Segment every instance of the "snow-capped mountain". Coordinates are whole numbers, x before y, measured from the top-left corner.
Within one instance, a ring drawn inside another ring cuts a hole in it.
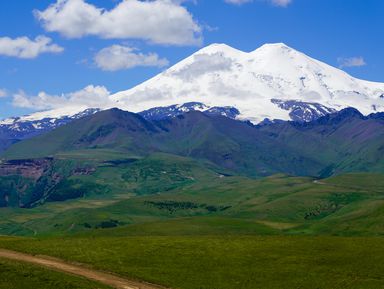
[[[214,44],[204,48],[151,79],[131,89],[117,93],[111,96],[119,108],[137,112],[155,107],[192,102],[201,102],[208,106],[232,106],[237,108],[241,114],[238,118],[259,122],[266,118],[287,120],[291,119],[292,110],[280,104],[287,101],[294,101],[298,104],[302,103],[317,104],[332,110],[339,110],[346,107],[354,107],[366,114],[384,110],[384,83],[377,83],[357,79],[338,69],[314,59],[283,44],[267,44],[249,53],[238,50],[224,44]],[[272,101],[274,98],[281,102]]]
[[[52,110],[48,112],[41,112],[21,117],[16,117],[7,119],[0,122],[0,151],[6,148],[15,142],[35,136],[54,129],[58,127],[66,124],[76,119],[79,119],[86,116],[91,115],[101,110],[99,109],[85,109],[80,112],[73,113],[67,108],[63,109],[57,110]]]
[[[10,118],[0,122],[0,152],[14,143],[24,139],[30,138],[52,130],[68,123],[76,119],[79,119],[96,113],[100,111],[100,109],[91,108],[85,109],[78,113],[73,114],[67,107],[59,110],[52,110],[48,112],[41,112],[21,117]],[[234,119],[241,113],[236,108],[232,107],[209,107],[202,103],[194,102],[178,105],[174,105],[166,107],[157,107],[138,113],[147,120],[160,120],[168,118],[172,118],[191,111],[200,111],[210,115],[220,115]]]
[[[71,107],[69,108],[65,108],[46,111],[39,112],[19,117],[14,117],[6,119],[0,122],[0,129],[6,129],[21,133],[26,132],[33,128],[37,130],[46,130],[53,129],[59,126],[67,123],[75,119],[78,119],[88,115],[90,115],[100,111],[100,109],[94,108],[86,108],[84,107],[79,109],[79,107]]]
[[[377,83],[357,79],[338,69],[312,58],[281,43],[264,45],[252,52],[244,52],[223,44],[213,44],[202,49],[151,79],[133,88],[111,95],[109,107],[103,107],[103,109],[114,107],[138,113],[150,120],[172,117],[191,110],[198,110],[213,114],[220,114],[232,118],[249,120],[255,123],[268,123],[268,119],[292,120],[302,122],[313,120],[346,107],[354,107],[366,115],[375,112],[384,111],[384,83]],[[17,139],[28,137],[53,129],[70,121],[99,111],[90,107],[84,106],[68,107],[35,113],[27,116],[11,118],[0,121],[0,138]]]

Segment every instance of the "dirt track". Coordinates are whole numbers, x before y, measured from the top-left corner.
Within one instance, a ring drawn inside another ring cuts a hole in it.
[[[118,277],[108,273],[90,269],[82,266],[68,263],[62,260],[48,257],[40,256],[35,256],[17,252],[6,250],[0,249],[0,258],[4,258],[19,261],[30,263],[49,268],[50,269],[84,277],[91,280],[96,281],[114,288],[121,289],[166,289],[160,286],[149,284],[142,282],[133,281]]]

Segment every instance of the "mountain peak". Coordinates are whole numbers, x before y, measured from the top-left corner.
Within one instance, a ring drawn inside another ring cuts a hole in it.
[[[304,103],[315,103],[333,110],[338,110],[348,107],[355,107],[365,115],[374,112],[384,111],[384,99],[376,96],[384,93],[384,83],[376,83],[359,80],[336,68],[315,59],[282,43],[268,43],[249,53],[241,51],[222,43],[214,43],[202,49],[151,79],[129,90],[119,92],[111,96],[123,109],[138,112],[155,107],[170,106],[179,103],[200,102],[213,107],[233,106],[241,112],[239,118],[258,123],[267,118],[272,119],[291,120],[290,112],[281,108],[278,104],[272,103],[270,99],[295,100]]]
[[[232,47],[226,44],[222,43],[213,43],[199,50],[196,54],[209,54],[222,53],[239,54],[246,53],[242,51]]]
[[[258,48],[252,52],[250,52],[254,55],[256,54],[260,54],[260,53],[264,55],[266,54],[268,55],[273,54],[271,55],[280,54],[285,54],[294,52],[295,53],[299,53],[298,51],[290,47],[284,43],[266,43]]]
[[[321,117],[313,122],[308,124],[310,126],[320,124],[325,125],[334,124],[338,124],[345,121],[349,122],[353,119],[365,119],[364,115],[358,110],[355,108],[351,107],[347,107],[337,112],[326,115],[322,117]]]
[[[279,43],[266,43],[260,47],[259,46],[259,50],[260,48],[269,49],[293,49],[284,43],[282,42]]]
[[[224,53],[231,53],[244,54],[248,54],[248,53],[223,43],[213,43],[201,49],[196,53],[199,54],[205,54]],[[252,52],[259,51],[274,51],[278,50],[283,51],[296,51],[296,50],[281,42],[282,43],[267,43],[261,46]]]
[[[363,116],[359,110],[355,108],[351,107],[348,107],[343,109],[338,113],[341,117],[345,118],[350,117],[357,117],[362,118]]]
[[[203,103],[210,107],[235,107],[240,113],[237,118],[258,123],[266,119],[292,120],[292,115],[298,115],[296,110],[292,111],[297,105],[301,105],[300,115],[306,107],[306,113],[320,107],[332,110],[340,110],[347,107],[355,107],[365,115],[375,112],[384,111],[384,83],[377,83],[360,80],[349,75],[343,71],[308,56],[290,47],[284,43],[267,43],[250,53],[242,51],[222,43],[213,43],[201,49],[195,53],[152,78],[128,90],[118,92],[110,96],[110,100],[116,104],[120,109],[136,112],[146,111],[152,108],[168,107],[184,103]],[[51,116],[69,115],[75,111],[79,113],[79,108],[68,108],[68,111],[49,111],[18,119],[13,119],[3,123],[9,125],[23,120],[42,119]],[[287,110],[280,103],[286,103],[295,100],[291,110]],[[270,100],[278,99],[279,104]]]

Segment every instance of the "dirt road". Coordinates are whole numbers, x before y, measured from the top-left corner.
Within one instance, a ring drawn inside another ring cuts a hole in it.
[[[111,274],[87,268],[83,266],[71,264],[59,259],[41,256],[35,256],[17,252],[6,250],[0,249],[0,258],[4,258],[18,261],[30,263],[41,266],[46,267],[50,269],[84,277],[91,280],[96,281],[114,288],[121,289],[166,289],[160,286],[149,284],[142,282],[133,281],[118,277]]]

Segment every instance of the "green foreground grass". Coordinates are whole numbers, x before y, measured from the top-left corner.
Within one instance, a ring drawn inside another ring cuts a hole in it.
[[[212,236],[152,237],[99,237],[31,239],[7,238],[0,239],[0,247],[36,254],[44,254],[87,264],[95,268],[113,272],[122,276],[140,279],[180,289],[223,289],[316,288],[323,289],[340,288],[384,288],[384,238],[284,236],[242,236],[224,237]]]
[[[100,284],[95,283],[79,277],[76,277],[46,269],[32,265],[1,259],[0,260],[0,289],[104,289],[111,288]]]
[[[346,288],[384,288],[384,174],[351,174],[320,180],[307,177],[292,177],[281,175],[260,179],[252,179],[241,176],[231,176],[187,159],[158,155],[132,162],[119,160],[105,162],[102,155],[102,162],[92,175],[73,176],[55,191],[57,197],[77,190],[85,192],[81,198],[48,203],[30,209],[4,208],[0,209],[0,234],[26,236],[31,238],[0,237],[0,247],[35,254],[42,254],[84,264],[130,278],[143,280],[177,289],[284,289],[315,288],[319,289]],[[8,262],[0,268],[1,288],[51,288],[49,284],[59,284],[54,288],[96,288],[76,281],[74,287],[69,283],[72,277],[29,266]]]

